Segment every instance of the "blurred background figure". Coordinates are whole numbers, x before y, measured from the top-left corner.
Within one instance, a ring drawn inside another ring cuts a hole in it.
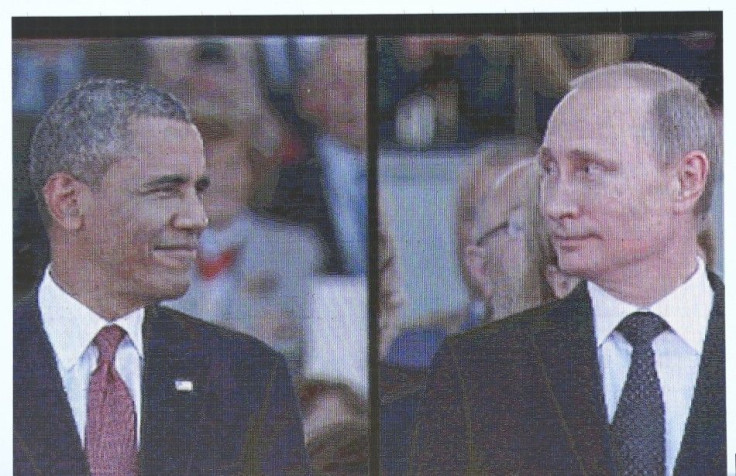
[[[556,266],[550,260],[552,255],[537,204],[540,173],[536,159],[525,159],[507,167],[486,167],[483,172],[491,177],[490,192],[484,195],[476,210],[477,214],[473,224],[472,243],[464,250],[464,261],[472,282],[480,289],[484,304],[486,319],[497,320],[556,298],[564,297],[574,287],[569,285],[559,288],[557,294],[545,277],[549,268]],[[577,282],[571,279],[570,285]]]
[[[386,354],[386,360],[394,364],[420,368],[428,366],[435,351],[446,335],[470,329],[489,320],[495,320],[565,295],[572,290],[577,281],[560,273],[556,266],[556,259],[550,247],[537,205],[539,175],[537,159],[525,159],[505,165],[483,165],[464,178],[460,186],[457,223],[456,227],[460,268],[471,299],[468,304],[455,311],[431,315],[422,320],[422,326],[406,328],[391,344]]]
[[[457,311],[437,314],[423,321],[421,326],[405,329],[390,345],[381,368],[381,411],[382,467],[389,474],[401,474],[406,471],[409,438],[420,395],[423,391],[425,371],[443,339],[449,334],[467,330],[489,320],[500,319],[514,313],[567,295],[579,281],[559,271],[539,212],[537,200],[540,175],[536,159],[524,159],[504,165],[485,165],[475,170],[462,182],[457,227],[460,265],[473,300]]]
[[[267,81],[280,108],[304,131],[305,157],[284,163],[269,211],[315,229],[326,245],[327,253],[323,276],[316,280],[312,288],[312,316],[307,330],[303,373],[306,379],[301,389],[308,451],[317,474],[367,474],[368,470],[368,320],[367,257],[368,237],[366,155],[366,41],[360,37],[299,37],[283,40],[271,37],[264,44]],[[386,299],[390,311],[400,299],[391,294]],[[379,215],[379,241],[385,220]]]
[[[302,74],[293,79],[293,105],[296,115],[313,134],[310,143],[311,156],[283,168],[272,207],[272,212],[314,227],[327,243],[330,250],[326,272],[330,274],[364,276],[367,269],[367,222],[366,132],[366,42],[361,37],[327,37],[316,44],[312,38],[296,38],[286,51],[301,59],[299,69]],[[271,65],[272,77],[276,68]]]
[[[400,263],[397,252],[393,219],[390,212],[393,208],[392,203],[388,196],[384,195],[379,205],[378,236],[378,258],[377,263],[379,278],[379,358],[384,361],[391,345],[400,332],[400,319],[401,311],[406,303],[406,296],[403,281],[403,274],[400,268]]]
[[[632,53],[632,38],[623,34],[578,35],[558,35],[536,34],[510,36],[488,35],[473,36],[437,35],[408,36],[383,39],[380,43],[379,94],[382,117],[382,139],[395,141],[406,146],[426,148],[443,144],[468,143],[499,133],[534,136],[543,131],[545,122],[554,105],[566,93],[568,82],[578,75],[596,67],[621,61]]]

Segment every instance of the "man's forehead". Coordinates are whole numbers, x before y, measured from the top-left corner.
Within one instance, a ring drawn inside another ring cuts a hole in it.
[[[587,115],[579,118],[592,117],[609,117],[613,113],[634,116],[650,103],[647,99],[652,97],[640,88],[634,87],[615,87],[603,85],[588,87],[574,90],[564,97],[557,107],[552,117],[583,114]]]
[[[203,142],[200,134],[195,125],[178,120],[158,117],[135,117],[130,122],[130,129],[135,152],[162,153],[168,151],[184,149],[191,151],[203,152]]]
[[[206,177],[206,170],[204,164],[192,159],[181,157],[177,160],[165,161],[148,160],[140,156],[121,158],[109,167],[105,176],[104,180],[119,180],[133,187],[145,185],[149,186],[178,183],[182,184],[189,183],[194,183]]]
[[[607,145],[612,148],[630,147],[643,136],[646,122],[650,120],[649,112],[652,95],[638,88],[602,87],[575,90],[568,94],[555,109],[550,119],[540,152],[547,154],[551,152],[560,152],[560,148],[583,151],[590,151],[602,145]]]
[[[193,125],[180,121],[163,118],[139,117],[131,120],[130,127],[132,135],[132,149],[119,152],[122,158],[116,163],[118,169],[127,169],[131,176],[146,176],[171,173],[174,169],[178,173],[186,173],[195,176],[202,174],[205,166],[204,149],[199,133]]]

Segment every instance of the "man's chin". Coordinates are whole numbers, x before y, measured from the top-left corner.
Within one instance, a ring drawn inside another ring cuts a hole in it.
[[[602,270],[601,261],[594,258],[589,255],[580,256],[579,254],[575,256],[562,256],[558,257],[558,266],[560,270],[569,276],[572,276],[583,279],[587,281],[595,281],[597,277],[601,275]]]
[[[568,253],[558,255],[558,267],[561,271],[570,276],[573,276],[588,280],[591,278],[594,262],[589,256],[582,255],[578,253],[566,254]]]
[[[155,291],[155,301],[174,300],[184,295],[188,290],[192,282],[187,274],[186,278],[178,279],[163,279],[150,286],[151,291]]]

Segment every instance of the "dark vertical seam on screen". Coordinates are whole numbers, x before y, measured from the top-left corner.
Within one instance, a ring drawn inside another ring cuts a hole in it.
[[[378,323],[380,308],[380,271],[378,267],[379,240],[378,223],[378,154],[377,79],[378,53],[376,36],[372,34],[367,36],[366,48],[367,62],[366,92],[367,162],[367,175],[368,225],[367,233],[368,251],[367,267],[368,275],[368,353],[369,372],[368,374],[370,418],[369,443],[369,474],[380,475],[380,420],[379,365],[379,327]]]

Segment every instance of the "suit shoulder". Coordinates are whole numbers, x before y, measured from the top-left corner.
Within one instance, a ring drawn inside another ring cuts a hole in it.
[[[722,297],[725,292],[725,286],[723,281],[719,275],[709,270],[707,274],[710,285],[717,297]]]
[[[518,332],[526,332],[537,326],[555,309],[560,305],[561,301],[555,300],[536,307],[528,309],[504,318],[489,322],[458,335],[458,337],[462,337],[475,338],[475,336],[502,334]]]
[[[506,352],[514,348],[519,348],[525,352],[529,345],[529,341],[538,329],[545,327],[551,317],[552,312],[560,306],[562,301],[556,300],[495,321],[491,321],[462,333],[447,337],[447,346],[459,350],[481,346],[485,349],[495,349]]]
[[[38,307],[38,293],[36,289],[20,298],[19,300],[14,303],[13,310],[13,314],[15,318],[22,316],[27,313]]]
[[[31,292],[14,304],[13,311],[13,337],[15,352],[25,352],[28,339],[35,339],[44,333],[39,309],[37,292]]]
[[[266,360],[285,365],[285,361],[282,355],[260,340],[250,335],[235,331],[189,315],[180,311],[161,305],[155,307],[159,318],[170,322],[182,331],[185,336],[193,341],[200,341],[201,345],[209,349],[212,353],[229,354],[234,357],[247,355],[249,359]]]

